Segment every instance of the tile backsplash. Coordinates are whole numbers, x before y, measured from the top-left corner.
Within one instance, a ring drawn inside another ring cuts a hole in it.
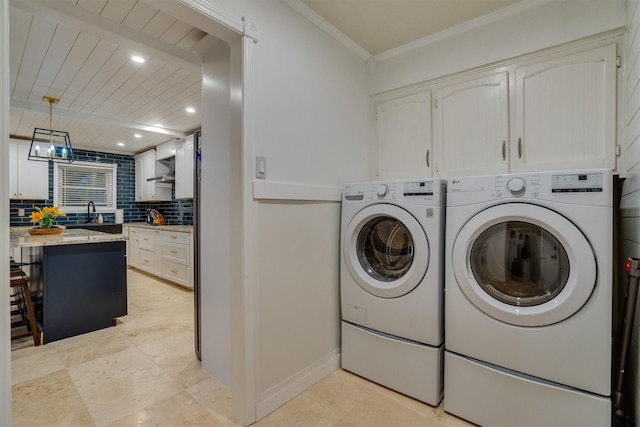
[[[135,161],[133,156],[74,149],[75,160],[89,162],[98,162],[118,165],[117,172],[117,208],[124,210],[124,222],[146,222],[146,210],[152,208],[158,210],[167,220],[169,224],[182,225],[193,225],[193,200],[177,200],[173,197],[171,202],[135,202]],[[31,200],[10,200],[10,226],[30,225],[29,216],[35,206],[53,206],[53,164],[49,162],[49,198],[43,201]],[[60,217],[56,219],[56,224],[70,224],[85,223],[87,219],[87,213],[68,213],[66,217]],[[102,215],[105,223],[115,223],[115,213],[103,213]],[[19,216],[19,209],[25,209],[25,216]]]

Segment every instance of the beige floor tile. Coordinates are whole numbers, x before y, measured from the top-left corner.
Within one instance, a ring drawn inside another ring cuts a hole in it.
[[[192,293],[165,283],[139,272],[128,270],[129,315],[119,318],[116,326],[36,347],[32,346],[12,351],[12,413],[14,426],[83,426],[104,425],[123,426],[144,425],[237,427],[232,418],[230,390],[203,371],[194,354]],[[300,395],[257,423],[258,427],[289,426],[385,426],[469,427],[473,425],[444,412],[442,405],[435,408],[342,370],[337,370]]]
[[[158,365],[165,373],[171,377],[181,386],[186,389],[211,378],[201,367],[201,363],[192,351],[191,353],[176,357],[166,359]]]
[[[132,414],[118,420],[108,425],[109,427],[146,426],[198,426],[221,427],[229,426],[229,423],[221,420],[207,410],[191,396],[183,391],[181,391],[169,397],[139,410]]]
[[[24,351],[30,354],[17,358],[12,361],[12,385],[17,384],[37,378],[59,370],[64,369],[64,365],[55,348],[46,346],[30,347],[18,351]]]
[[[138,372],[143,372],[148,370],[155,366],[151,359],[142,352],[137,347],[133,346],[125,350],[82,363],[68,368],[69,374],[78,388],[89,387],[96,384],[131,376]]]
[[[114,328],[109,328],[61,341],[55,343],[60,358],[66,367],[74,366],[89,361],[126,350],[132,343],[123,335],[117,332],[118,326]]]
[[[193,331],[185,331],[156,340],[148,342],[144,344],[138,345],[138,348],[154,361],[157,364],[161,363],[168,359],[184,355],[192,355],[195,360],[195,352],[194,335]]]
[[[93,426],[93,421],[81,397],[66,370],[61,370],[12,387],[12,426],[16,427],[25,426]]]
[[[201,404],[210,411],[218,416],[223,421],[232,421],[231,394],[230,389],[225,386],[214,378],[208,378],[185,390]]]
[[[155,366],[149,369],[139,370],[132,374],[107,380],[95,379],[89,384],[78,387],[78,391],[85,403],[95,423],[99,425],[104,425],[134,413],[144,408],[168,397],[182,390],[180,386],[167,375],[162,372],[159,368]]]

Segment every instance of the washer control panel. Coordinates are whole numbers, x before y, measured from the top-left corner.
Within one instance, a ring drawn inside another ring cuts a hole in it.
[[[525,196],[530,197],[538,197],[540,193],[540,175],[507,176],[503,175],[499,175],[495,177],[495,183],[494,190],[492,194],[492,198],[513,197],[521,197]]]
[[[582,173],[554,174],[552,177],[551,189],[552,193],[563,193],[586,192],[603,192],[603,174],[598,172],[594,172],[592,173]]]
[[[450,178],[447,185],[447,206],[462,206],[488,202],[496,203],[501,202],[511,202],[519,200],[535,203],[540,203],[544,201],[568,203],[580,205],[601,206],[612,206],[613,170],[603,168],[601,169],[552,171],[495,175],[471,176]]]

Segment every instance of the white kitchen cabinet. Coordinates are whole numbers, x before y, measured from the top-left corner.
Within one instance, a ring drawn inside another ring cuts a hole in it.
[[[124,227],[128,229],[129,237],[129,245],[127,257],[129,266],[139,268],[140,263],[139,260],[140,259],[139,252],[139,228]]]
[[[131,225],[127,227],[129,231],[130,249],[129,266],[134,267],[179,285],[189,288],[193,288],[193,267],[194,263],[193,256],[193,235],[188,232],[156,229]]]
[[[191,270],[193,269],[193,251],[190,242],[190,233],[168,231],[162,231],[162,261],[163,267],[162,276],[166,279],[187,287],[193,287]]]
[[[433,154],[431,132],[431,91],[424,91],[419,93],[411,94],[392,99],[380,98],[376,100],[377,137],[377,173],[378,179],[400,179],[432,176]]]
[[[193,198],[194,168],[194,136],[189,134],[185,139],[177,144],[175,156],[175,199],[188,199]]]
[[[28,160],[30,145],[25,144],[9,143],[10,158],[9,167],[10,199],[37,200],[47,200],[49,193],[49,185],[48,162],[42,161],[34,161]]]
[[[145,228],[136,228],[139,239],[139,259],[138,268],[153,274],[156,272],[155,241],[155,235],[154,230]]]
[[[501,173],[508,172],[509,111],[508,82],[507,72],[500,73],[453,82],[437,90],[434,116],[435,120],[434,130],[437,152],[436,168],[439,176],[446,177],[465,175]]]
[[[583,52],[561,56],[541,62],[526,64],[516,67],[515,76],[515,92],[513,98],[515,109],[512,141],[511,172],[590,168],[616,168],[616,105],[617,57],[615,45],[609,45]]]
[[[171,184],[152,181],[146,179],[155,177],[162,173],[166,173],[170,170],[166,166],[156,161],[156,153],[153,149],[134,156],[135,162],[135,201],[171,201]]]

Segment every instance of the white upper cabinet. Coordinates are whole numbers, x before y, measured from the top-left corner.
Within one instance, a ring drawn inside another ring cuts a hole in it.
[[[436,144],[436,169],[438,176],[445,177],[508,172],[509,132],[508,76],[506,71],[492,75],[453,82],[437,89],[434,118],[434,132]]]
[[[193,198],[194,170],[194,139],[193,135],[189,135],[182,141],[178,142],[176,149],[175,160],[175,199],[186,199]]]
[[[615,156],[616,150],[616,45],[611,45],[515,68],[515,90],[513,101],[515,108],[511,157],[511,172],[589,168],[616,168]]]
[[[49,188],[48,162],[44,161],[32,161],[28,160],[30,145],[23,144],[9,143],[10,159],[9,163],[10,175],[10,199],[37,200],[48,200]]]
[[[433,155],[431,132],[431,91],[417,93],[388,100],[376,100],[377,134],[377,173],[378,179],[398,179],[432,177]]]
[[[135,202],[146,201],[171,201],[171,183],[160,183],[153,181],[147,181],[148,178],[152,178],[156,176],[160,173],[165,173],[169,171],[166,167],[166,171],[158,170],[158,167],[165,167],[162,165],[157,165],[156,158],[156,153],[153,149],[135,156]]]
[[[586,50],[563,51],[478,72],[456,79],[447,78],[429,85],[422,83],[412,92],[407,88],[401,89],[403,96],[382,102],[377,98],[378,160],[378,178],[385,179],[430,176],[446,177],[571,169],[608,168],[616,170],[617,88],[617,46],[612,44]],[[433,142],[430,138],[430,89],[435,95],[433,105]],[[386,93],[386,100],[394,95]]]

